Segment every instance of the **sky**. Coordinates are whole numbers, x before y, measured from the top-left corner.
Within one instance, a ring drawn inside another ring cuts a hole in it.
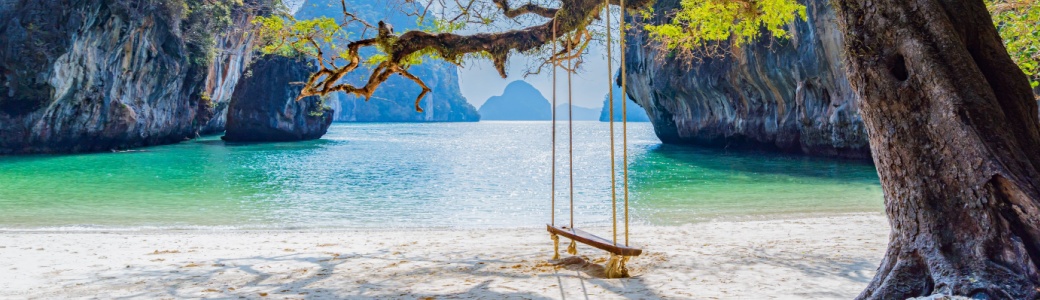
[[[538,75],[524,76],[529,61],[534,59],[516,53],[507,65],[509,78],[503,80],[489,60],[468,61],[466,67],[459,70],[460,82],[460,88],[467,101],[478,108],[490,97],[501,95],[506,86],[510,83],[517,80],[524,80],[540,90],[545,97],[551,101],[552,89],[552,76],[548,69]],[[612,67],[612,72],[607,72],[607,63],[604,45],[590,45],[590,54],[586,56],[584,68],[577,74],[572,75],[572,89],[574,105],[598,109],[603,107],[602,103],[613,81],[613,76],[618,68],[617,46],[614,50],[615,57]],[[567,103],[567,87],[566,74],[560,69],[557,76],[557,104]]]

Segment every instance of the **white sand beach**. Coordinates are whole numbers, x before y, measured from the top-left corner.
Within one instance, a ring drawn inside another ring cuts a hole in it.
[[[167,231],[141,232],[0,232],[0,299],[113,298],[177,299],[186,298],[315,299],[338,298],[445,299],[853,299],[872,277],[885,248],[890,227],[882,214],[857,215],[761,221],[710,222],[678,226],[640,226],[632,228],[632,241],[645,248],[645,253],[628,264],[634,278],[616,280],[598,278],[597,266],[570,265],[558,267],[545,263],[552,255],[552,242],[544,229],[336,231]],[[578,253],[602,264],[607,256],[602,252],[582,245]],[[596,233],[609,233],[609,229],[595,228]]]

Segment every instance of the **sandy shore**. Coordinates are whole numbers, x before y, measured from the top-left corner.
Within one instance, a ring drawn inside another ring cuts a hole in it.
[[[714,222],[677,226],[641,226],[633,228],[633,241],[644,247],[646,254],[629,262],[634,278],[619,280],[597,279],[597,267],[576,265],[557,267],[545,263],[552,253],[552,242],[542,229],[395,231],[268,231],[80,233],[0,233],[0,298],[138,298],[161,299],[192,298],[260,298],[283,299],[350,298],[460,299],[800,299],[849,299],[855,297],[872,277],[887,242],[888,224],[882,215],[853,215],[836,217],[736,222]],[[595,262],[603,262],[605,254],[587,247],[579,247],[579,252]]]

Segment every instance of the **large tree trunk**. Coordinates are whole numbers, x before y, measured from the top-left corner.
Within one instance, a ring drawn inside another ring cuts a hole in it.
[[[892,228],[889,249],[872,282],[859,299],[894,299],[941,294],[998,299],[1040,299],[1040,124],[1038,110],[1026,78],[1008,56],[982,0],[836,0],[836,5],[845,37],[849,79],[861,98],[860,105],[885,195],[886,207]]]

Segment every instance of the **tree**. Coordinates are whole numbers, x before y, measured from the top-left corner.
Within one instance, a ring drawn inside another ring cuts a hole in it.
[[[982,0],[833,0],[844,38],[849,78],[858,96],[884,192],[892,232],[889,248],[875,278],[858,298],[867,299],[898,299],[936,294],[960,295],[988,299],[1039,299],[1040,291],[1040,122],[1028,79],[1010,57]],[[576,58],[593,35],[586,29],[608,4],[600,0],[560,0],[555,6],[537,2],[513,8],[506,0],[490,0],[494,6],[475,0],[457,2],[459,13],[428,32],[412,31],[397,35],[389,24],[365,25],[376,31],[375,37],[349,41],[340,56],[346,65],[321,60],[322,69],[311,77],[302,96],[344,92],[367,95],[394,73],[411,79],[425,88],[422,80],[406,72],[409,65],[425,54],[460,64],[464,56],[476,54],[491,59],[504,77],[506,60],[511,53],[541,51],[560,36],[558,52],[548,53],[547,62]],[[650,29],[666,42],[688,50],[720,39],[739,44],[754,36],[761,27],[783,37],[782,26],[803,10],[791,0],[685,0],[676,23]],[[338,23],[327,20],[309,24],[266,19],[271,50],[289,48],[323,58],[318,42],[331,41]],[[493,18],[479,7],[491,7],[510,20],[531,15],[546,21],[518,29],[462,35],[449,32],[471,22],[489,24]],[[338,80],[362,63],[358,48],[377,47],[385,56],[370,61],[376,66],[366,86],[343,85]],[[652,0],[631,0],[624,3],[624,9],[644,12]],[[344,6],[344,22],[361,22]],[[446,1],[432,0],[427,3],[446,7]],[[621,5],[620,0],[609,0],[610,5]],[[425,15],[430,5],[416,12]]]
[[[1037,5],[1017,0],[988,2],[1022,67],[1021,71],[1009,55],[983,0],[838,0],[833,2],[838,12],[850,82],[860,99],[860,110],[867,129],[874,158],[881,180],[892,231],[889,247],[875,278],[859,297],[863,299],[898,299],[935,294],[959,295],[989,299],[1040,299],[1040,124],[1037,105],[1024,71],[1035,70]],[[648,28],[673,47],[676,41],[711,24],[687,16],[667,25]],[[690,5],[704,5],[704,1],[685,0],[681,14],[708,17],[719,13],[695,14]],[[696,47],[712,41],[693,40]]]
[[[1040,123],[1038,109],[1026,77],[1009,56],[982,1],[933,0],[891,1],[837,0],[839,18],[845,37],[849,80],[861,99],[860,106],[885,194],[887,212],[893,229],[889,247],[878,273],[860,298],[885,299],[941,293],[998,299],[1040,299]]]

